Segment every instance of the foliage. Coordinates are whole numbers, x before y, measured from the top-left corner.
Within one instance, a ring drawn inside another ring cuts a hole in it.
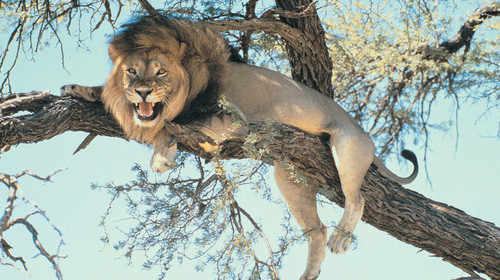
[[[336,96],[340,101],[378,142],[380,153],[387,154],[403,135],[410,133],[415,137],[427,136],[427,128],[434,125],[428,123],[434,102],[446,96],[455,99],[456,111],[463,102],[482,100],[488,102],[490,108],[498,108],[498,89],[500,53],[497,44],[499,34],[498,20],[492,20],[489,27],[481,27],[481,33],[476,35],[469,50],[463,53],[451,54],[439,47],[441,43],[453,37],[456,29],[465,19],[453,17],[465,8],[449,2],[413,1],[382,1],[332,1],[331,11],[334,13],[325,22],[328,32],[332,59],[335,61],[333,73]],[[448,125],[440,129],[449,129]]]
[[[112,223],[112,209],[116,208],[115,204],[125,203],[130,219],[120,224],[121,230],[130,226],[130,231],[123,231],[123,239],[113,247],[124,251],[124,255],[131,260],[134,255],[139,252],[147,257],[147,261],[143,264],[144,268],[161,267],[159,278],[163,278],[174,261],[181,262],[185,259],[199,259],[198,269],[202,270],[214,263],[218,279],[262,279],[260,278],[278,279],[278,270],[290,244],[302,237],[288,224],[291,216],[288,212],[282,225],[285,233],[281,240],[270,242],[255,219],[237,203],[238,190],[249,185],[266,200],[272,200],[265,178],[266,168],[259,161],[250,161],[243,164],[235,162],[229,166],[230,173],[221,161],[215,160],[213,164],[215,168],[203,164],[200,158],[183,154],[179,160],[179,167],[169,172],[167,178],[161,182],[152,180],[148,172],[138,165],[133,168],[137,173],[137,179],[122,185],[118,184],[94,185],[95,189],[106,189],[111,196],[111,201],[107,212],[104,216],[101,224],[105,230],[105,235],[102,240],[107,243],[112,241],[107,226]],[[267,250],[257,250],[260,244]]]

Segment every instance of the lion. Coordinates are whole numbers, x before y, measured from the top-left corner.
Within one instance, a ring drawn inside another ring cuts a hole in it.
[[[327,240],[327,229],[318,217],[316,205],[317,186],[294,182],[289,178],[287,169],[275,161],[274,166],[275,181],[294,218],[308,236],[308,254],[306,268],[300,279],[316,279],[320,273],[320,266],[325,256],[325,247],[334,253],[342,254],[351,247],[353,232],[363,213],[364,199],[360,190],[365,175],[370,165],[374,164],[384,176],[401,184],[408,184],[416,178],[418,171],[416,156],[410,151],[403,151],[402,156],[413,163],[413,173],[405,178],[395,175],[374,155],[375,149],[370,137],[353,118],[334,101],[309,87],[277,72],[242,63],[232,51],[223,36],[202,23],[159,16],[145,16],[127,25],[110,41],[109,56],[113,63],[113,68],[103,88],[74,85],[66,85],[61,88],[63,95],[71,95],[91,101],[101,101],[118,122],[129,138],[153,146],[154,152],[151,162],[152,169],[157,172],[164,172],[174,164],[177,152],[177,145],[164,126],[164,121],[195,124],[200,130],[217,141],[223,140],[232,126],[232,114],[242,119],[244,124],[269,120],[296,127],[311,134],[323,137],[329,144],[338,171],[345,200],[344,213],[337,227]],[[217,101],[222,97],[232,106],[231,114],[221,109]]]

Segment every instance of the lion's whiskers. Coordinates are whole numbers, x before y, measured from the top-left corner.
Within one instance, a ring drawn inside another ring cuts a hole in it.
[[[168,102],[167,100],[164,104],[171,110],[173,110],[173,109]]]

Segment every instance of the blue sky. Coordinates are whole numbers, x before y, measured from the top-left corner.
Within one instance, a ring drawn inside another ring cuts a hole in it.
[[[51,220],[62,232],[65,243],[60,252],[68,257],[59,262],[65,279],[75,280],[86,279],[154,279],[158,271],[142,270],[142,260],[139,256],[130,267],[111,246],[105,246],[100,240],[104,232],[98,224],[108,205],[109,197],[105,191],[90,190],[91,181],[101,184],[108,182],[124,183],[136,176],[130,169],[136,162],[148,168],[152,150],[137,143],[104,137],[99,137],[86,149],[75,155],[71,154],[85,137],[84,133],[69,132],[44,142],[14,147],[8,152],[0,155],[0,173],[14,174],[27,169],[41,175],[46,175],[61,168],[68,168],[54,177],[53,182],[45,183],[27,177],[20,180],[24,195],[44,209]],[[500,167],[499,163],[500,151],[498,139],[489,137],[495,135],[500,126],[499,109],[494,109],[485,117],[479,118],[486,108],[482,103],[473,105],[463,105],[459,112],[458,131],[452,129],[448,132],[431,131],[431,137],[427,163],[432,189],[427,181],[425,173],[421,172],[418,179],[407,187],[435,200],[455,206],[471,215],[500,225]],[[409,245],[405,244],[366,224],[360,222],[355,233],[360,241],[356,249],[340,256],[328,253],[322,267],[320,279],[452,279],[466,275],[460,270]],[[107,54],[106,34],[110,31],[102,29],[94,33],[92,40],[84,41],[90,52],[77,48],[76,44],[64,36],[66,71],[62,68],[58,46],[50,46],[36,55],[34,61],[20,58],[11,83],[17,93],[35,90],[48,90],[57,95],[61,85],[69,83],[96,85],[103,84],[111,67]],[[14,248],[11,253],[24,256],[33,279],[56,279],[49,263],[40,256],[32,258],[36,255],[27,232],[20,227],[6,232],[5,237]],[[280,236],[280,227],[276,227],[282,213],[276,206],[259,201],[259,196],[243,189],[239,194],[239,202],[247,207],[251,214],[261,222],[265,231],[272,237]],[[304,270],[307,246],[303,243],[294,246],[281,269],[281,279],[297,279]],[[186,261],[181,264],[175,265],[167,275],[167,279],[214,279],[211,267],[205,272],[198,273],[193,270],[198,261]],[[437,123],[455,119],[452,99],[442,99],[434,109],[431,121]],[[32,221],[39,226],[40,238],[50,252],[56,251],[59,237],[38,217]],[[324,223],[329,225],[340,220],[342,209],[335,205],[323,205],[320,215]],[[0,266],[0,279],[18,280],[29,279],[26,274],[7,266]],[[112,229],[121,224],[120,217],[126,217],[125,209],[117,207],[113,209],[114,219],[108,227]],[[406,147],[414,150],[423,166],[423,143],[407,143]],[[397,161],[388,161],[388,166],[399,175],[409,171]],[[14,216],[21,216],[25,214],[19,201]],[[0,187],[0,200],[6,199],[6,188]],[[113,229],[113,234],[118,242],[119,232]],[[156,175],[161,181],[162,175]]]

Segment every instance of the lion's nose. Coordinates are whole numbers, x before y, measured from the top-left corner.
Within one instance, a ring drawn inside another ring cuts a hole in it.
[[[143,100],[146,100],[146,98],[152,91],[152,89],[150,88],[144,88],[140,87],[142,88],[136,88],[135,90],[137,94],[141,96]]]

